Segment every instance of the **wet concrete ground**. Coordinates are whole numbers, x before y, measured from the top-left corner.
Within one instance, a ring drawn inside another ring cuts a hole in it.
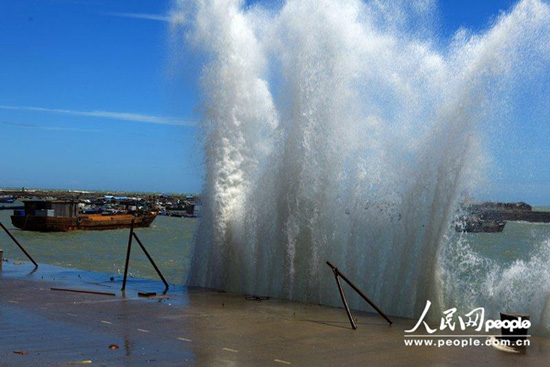
[[[5,263],[0,274],[0,366],[151,366],[396,366],[548,366],[550,359],[550,340],[532,337],[531,346],[521,353],[511,354],[489,347],[407,347],[404,343],[404,330],[412,327],[416,320],[394,318],[395,323],[390,327],[379,315],[354,311],[358,326],[357,330],[351,330],[344,309],[277,300],[251,301],[242,295],[199,289],[178,288],[159,298],[145,299],[137,296],[136,290],[163,291],[162,283],[131,278],[124,296],[120,291],[120,279],[109,280],[108,275],[43,266],[33,273],[30,264],[15,265]],[[72,288],[114,292],[116,296],[93,295],[52,291],[51,287]],[[108,349],[114,343],[119,349]]]

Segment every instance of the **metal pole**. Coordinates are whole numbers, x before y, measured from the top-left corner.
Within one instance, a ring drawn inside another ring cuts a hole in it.
[[[159,276],[166,287],[165,290],[169,290],[169,286],[167,282],[157,266],[152,258],[140,240],[135,232],[134,231],[133,235],[136,240],[143,251],[153,266]]]
[[[330,266],[335,274],[338,274],[345,281],[349,284],[352,289],[353,289],[366,301],[391,325],[393,322],[389,317],[385,315],[383,311],[378,308],[365,294],[348,279],[345,275],[340,272],[338,268],[333,265],[330,261],[325,262]]]
[[[36,262],[24,248],[8,230],[0,221],[0,225],[2,228],[8,235],[12,240],[23,252],[27,257],[35,266],[36,269],[38,266],[38,264]]]
[[[62,288],[50,288],[51,290],[56,291],[73,292],[77,293],[92,294],[99,295],[116,296],[116,294],[111,292],[110,292],[90,291],[86,290],[68,289]]]
[[[342,278],[345,281],[349,284],[351,288],[355,290],[359,295],[373,307],[390,325],[394,322],[383,312],[383,311],[374,304],[374,302],[369,299],[363,292],[352,283],[346,276],[339,272],[339,274]]]
[[[357,327],[355,321],[354,321],[348,304],[338,275],[335,272],[335,278],[343,304],[352,327],[354,330],[358,328]]]
[[[134,220],[132,220],[131,225],[130,231],[127,248],[127,252],[125,266],[123,281],[123,284],[121,290],[124,291],[126,286],[127,276],[129,264],[131,248],[133,235],[134,225]]]

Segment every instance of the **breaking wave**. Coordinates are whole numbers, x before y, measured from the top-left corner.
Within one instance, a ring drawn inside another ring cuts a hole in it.
[[[510,296],[519,290],[513,287],[520,278],[532,285],[522,291],[534,294],[538,286],[548,288],[549,276],[536,254],[532,263],[517,263],[506,269],[482,263],[456,242],[443,247],[461,194],[479,182],[485,162],[483,127],[503,109],[518,80],[532,80],[542,70],[548,69],[550,50],[550,11],[547,3],[535,0],[523,0],[479,34],[460,29],[447,44],[434,37],[436,4],[430,1],[388,3],[353,0],[289,0],[276,6],[248,5],[239,0],[176,1],[173,14],[186,25],[173,31],[182,32],[204,62],[202,81],[204,119],[202,123],[206,170],[203,216],[200,223],[189,283],[202,286],[325,304],[339,304],[332,274],[324,262],[330,259],[389,314],[412,317],[421,313],[427,299],[441,306],[468,293],[467,281],[484,288],[470,298],[482,297],[484,302],[526,302],[540,313],[542,301]],[[454,267],[486,267],[490,270],[484,282],[463,275],[454,289],[449,284]],[[367,308],[360,300],[352,297],[352,308]]]

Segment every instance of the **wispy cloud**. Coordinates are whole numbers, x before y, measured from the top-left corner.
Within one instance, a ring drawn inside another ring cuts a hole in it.
[[[134,13],[105,13],[105,15],[117,17],[129,18],[149,20],[164,22],[174,24],[180,24],[184,22],[183,16],[176,14],[163,15],[163,14]]]
[[[12,106],[0,105],[0,109],[9,110],[17,110],[41,112],[61,114],[77,116],[94,117],[116,120],[120,120],[138,122],[153,124],[184,126],[193,127],[197,125],[194,121],[172,117],[162,116],[157,116],[124,112],[100,111],[102,110],[92,111],[81,111],[62,109],[57,109],[40,107],[24,106]]]
[[[5,125],[12,126],[20,128],[35,129],[41,130],[60,131],[84,132],[89,133],[101,133],[105,131],[99,130],[84,129],[72,128],[63,127],[47,126],[42,126],[30,124],[21,123],[7,122],[1,122],[0,120],[0,124]]]

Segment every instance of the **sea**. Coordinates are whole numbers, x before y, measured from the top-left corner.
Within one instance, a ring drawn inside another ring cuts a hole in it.
[[[48,233],[25,231],[15,228],[11,223],[12,210],[0,210],[0,220],[20,242],[37,262],[64,267],[119,275],[123,273],[129,234],[129,229],[121,229],[101,231],[87,231],[53,232]],[[164,216],[158,216],[149,228],[137,228],[136,232],[169,282],[182,285],[187,279],[190,268],[192,250],[194,245],[194,232],[200,218],[180,218]],[[470,233],[466,234],[452,233],[451,242],[465,241],[478,259],[484,259],[505,267],[519,261],[528,262],[532,259],[534,253],[550,239],[550,224],[522,222],[507,222],[503,233]],[[135,241],[132,246],[129,272],[132,276],[144,278],[157,278],[156,273]],[[4,258],[16,261],[27,261],[25,256],[5,233],[0,233],[0,249],[4,249]],[[550,211],[550,207],[535,207],[534,210]]]
[[[123,274],[129,236],[129,229],[122,229],[99,231],[39,232],[25,231],[15,228],[11,223],[12,210],[0,210],[0,220],[25,248],[36,262],[70,268],[105,273],[115,276]],[[136,228],[136,233],[169,283],[178,284],[183,284],[187,278],[190,266],[193,237],[198,218],[181,218],[162,216],[158,216],[149,228]],[[129,276],[143,278],[158,279],[156,272],[134,239],[132,246],[129,270]],[[4,252],[4,257],[16,263],[28,260],[25,256],[3,231],[0,235],[0,247]]]

